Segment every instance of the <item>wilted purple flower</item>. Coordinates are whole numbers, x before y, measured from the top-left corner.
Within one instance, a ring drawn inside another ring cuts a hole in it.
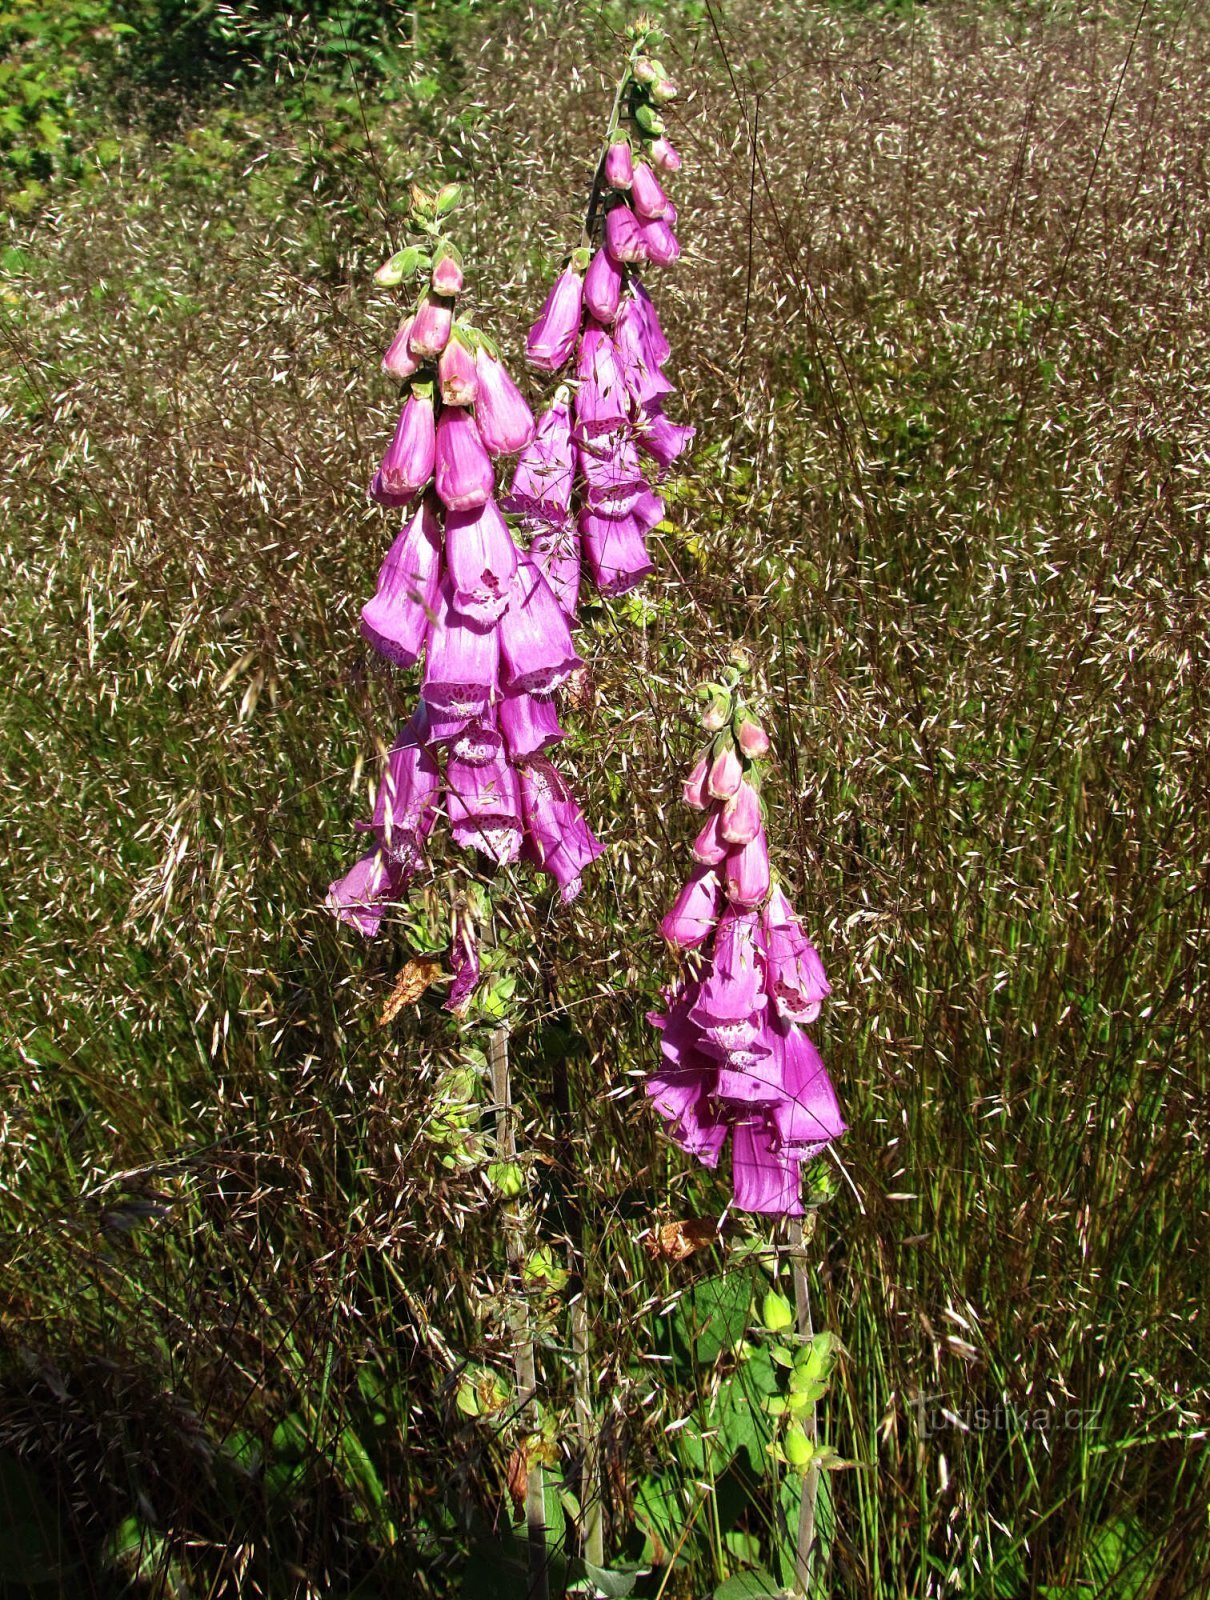
[[[342,877],[331,884],[326,901],[327,907],[342,921],[352,926],[369,939],[377,933],[388,904],[399,899],[406,885],[409,872],[379,850],[375,850],[361,859]]]
[[[465,408],[448,406],[442,409],[436,428],[434,476],[436,492],[446,507],[452,510],[463,510],[481,506],[491,497],[494,486],[494,475],[491,462],[473,417]]]
[[[708,1070],[675,1070],[656,1072],[647,1080],[646,1093],[652,1099],[653,1107],[666,1123],[668,1134],[679,1147],[710,1169],[717,1165],[729,1128],[729,1122],[719,1111],[713,1095],[716,1074]]]
[[[649,166],[644,162],[639,162],[634,165],[631,190],[633,207],[637,215],[644,220],[654,220],[664,217],[668,208],[668,197]]]
[[[567,618],[574,621],[577,613],[581,565],[579,542],[576,532],[569,523],[544,523],[534,535],[529,546],[529,557],[545,578]]]
[[[446,762],[445,785],[446,808],[454,841],[461,847],[477,849],[503,865],[517,860],[520,851],[522,826],[519,787],[516,772],[502,749],[488,762],[471,764],[452,758]]]
[[[417,372],[421,364],[420,358],[411,353],[409,343],[415,319],[414,314],[404,319],[386,352],[382,361],[382,370],[388,375],[405,381]]]
[[[456,327],[441,354],[437,365],[438,384],[443,403],[448,406],[467,407],[475,402],[479,389],[475,355]]]
[[[441,573],[440,525],[433,496],[425,496],[422,504],[394,541],[379,571],[376,594],[361,610],[363,636],[384,656],[408,668],[418,660],[428,634]]]
[[[410,335],[409,344],[412,354],[421,358],[434,359],[442,353],[450,337],[452,329],[453,301],[443,296],[426,292],[421,296]]]
[[[372,824],[373,831],[384,854],[401,867],[412,870],[421,861],[424,843],[435,819],[440,783],[440,773],[436,762],[425,746],[425,720],[422,712],[410,720],[401,731],[389,755],[378,790]]]
[[[761,916],[770,996],[780,1015],[791,1022],[808,1023],[817,1019],[823,1002],[831,992],[820,957],[806,936],[780,885],[774,887]]]
[[[666,137],[660,136],[653,143],[650,148],[650,155],[655,164],[665,172],[674,173],[680,170],[682,165],[682,158],[670,141]]]
[[[439,587],[435,609],[436,618],[429,635],[422,684],[422,696],[439,718],[480,719],[497,697],[499,642],[497,627],[478,629],[452,609],[452,586],[447,576]]]
[[[607,326],[613,322],[619,308],[623,281],[623,274],[620,266],[605,248],[601,248],[595,253],[586,274],[584,284],[584,298],[590,313],[602,324]]]
[[[372,497],[387,505],[395,505],[409,500],[429,483],[433,475],[435,459],[435,430],[431,386],[416,384],[402,409],[395,433],[371,486]]]
[[[734,908],[750,910],[760,905],[770,890],[770,868],[767,841],[762,827],[748,843],[732,851],[727,857],[724,871],[728,899]]]
[[[583,279],[570,265],[558,278],[549,293],[541,314],[530,330],[527,342],[527,361],[539,370],[556,371],[564,364],[574,348],[579,333],[582,305]]]
[[[519,771],[522,802],[526,827],[523,855],[552,876],[558,885],[564,902],[574,899],[579,891],[582,871],[601,853],[602,847],[588,828],[581,811],[564,782],[549,761],[540,758],[522,766]]]
[[[622,138],[612,142],[606,153],[604,165],[604,175],[607,185],[617,189],[625,189],[630,187],[633,173],[633,166],[631,149],[628,139]]]
[[[455,296],[461,292],[464,286],[464,275],[461,259],[455,247],[447,241],[438,246],[434,255],[430,279],[431,287],[436,294],[444,296]]]
[[[673,423],[664,415],[662,406],[658,402],[647,405],[640,415],[636,435],[637,444],[657,462],[665,471],[687,446],[696,433],[692,426]]]
[[[774,1029],[782,1059],[783,1094],[772,1110],[777,1147],[782,1154],[800,1161],[811,1159],[832,1140],[840,1137],[846,1129],[835,1090],[816,1048],[800,1027],[782,1025]]]
[[[665,218],[642,222],[641,227],[641,237],[646,258],[658,265],[670,265],[680,258],[680,245],[671,223]]]
[[[677,948],[690,949],[700,946],[714,929],[722,908],[722,886],[716,872],[711,868],[699,867],[694,872],[661,922],[661,931],[665,939]]]
[[[502,696],[498,709],[499,723],[510,759],[516,763],[529,759],[563,739],[564,735],[558,721],[554,700],[524,693],[506,693]]]
[[[502,500],[505,509],[525,515],[537,516],[551,522],[564,522],[569,514],[573,486],[574,466],[571,425],[565,389],[560,389],[555,400],[539,420],[534,438],[519,457],[510,491]]]
[[[580,381],[575,400],[578,438],[588,440],[602,434],[614,434],[630,420],[630,398],[613,341],[603,329],[590,326],[582,337],[577,364],[577,375]]]
[[[618,263],[636,264],[648,260],[648,250],[642,226],[629,206],[623,202],[615,205],[606,216],[605,247]]]
[[[513,582],[517,568],[518,554],[507,526],[494,501],[489,498],[484,504],[465,511],[449,511],[446,518],[446,565],[453,588],[453,603],[458,612],[480,627],[489,627],[497,621],[509,605]]]
[[[764,1117],[757,1115],[742,1119],[734,1125],[732,1133],[732,1161],[734,1200],[739,1209],[759,1213],[796,1216],[803,1214],[799,1162],[791,1156],[774,1151],[771,1133]]]
[[[642,526],[632,512],[615,518],[600,516],[587,507],[579,513],[578,524],[583,549],[599,591],[605,596],[617,596],[627,592],[655,570],[647,552]]]
[[[526,447],[534,437],[535,427],[532,411],[503,364],[486,346],[481,344],[477,354],[478,398],[475,408],[475,420],[484,444],[491,455],[512,454]]]
[[[500,669],[503,685],[514,692],[548,694],[565,681],[580,663],[573,646],[566,616],[542,575],[528,558],[522,554],[519,561],[514,593],[508,608],[498,623],[501,662]]]

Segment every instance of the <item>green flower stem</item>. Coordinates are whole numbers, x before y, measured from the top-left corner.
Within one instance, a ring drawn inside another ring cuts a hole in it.
[[[808,1467],[803,1482],[795,1554],[795,1594],[803,1597],[809,1595],[811,1582],[810,1561],[815,1535],[815,1515],[819,1477],[818,1465],[813,1457]],[[792,1216],[789,1220],[790,1250],[796,1312],[797,1332],[808,1340],[814,1335],[801,1218]],[[817,1437],[817,1404],[813,1400],[803,1420],[803,1430],[813,1446]]]

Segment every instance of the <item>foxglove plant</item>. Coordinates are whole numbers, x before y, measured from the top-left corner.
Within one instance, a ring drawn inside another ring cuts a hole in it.
[[[423,663],[419,706],[400,733],[387,761],[372,819],[362,826],[374,848],[329,888],[328,909],[368,937],[377,932],[388,904],[399,899],[425,859],[427,840],[441,811],[455,843],[505,865],[525,858],[553,877],[566,901],[578,893],[581,872],[602,850],[546,752],[564,737],[550,697],[579,664],[563,606],[533,555],[518,549],[494,496],[496,459],[523,450],[536,437],[533,416],[489,337],[459,308],[465,282],[461,256],[443,228],[458,199],[457,185],[447,185],[434,196],[414,188],[410,221],[427,242],[401,250],[377,273],[378,282],[393,287],[421,273],[425,282],[385,354],[383,369],[406,384],[401,416],[369,492],[387,507],[406,507],[403,526],[381,565],[376,593],[362,609],[362,633],[379,654],[399,668]],[[458,979],[448,1004],[465,1005],[478,965],[463,932],[454,953]]]
[[[575,357],[570,381],[559,386],[519,460],[505,506],[519,515],[530,538],[529,552],[572,619],[577,611],[581,567],[585,562],[602,596],[625,594],[653,570],[645,537],[664,515],[664,503],[652,487],[686,447],[695,431],[666,417],[663,401],[675,389],[662,370],[671,351],[640,275],[646,264],[669,265],[679,257],[676,209],[660,181],[681,166],[681,159],[667,139],[660,111],[678,92],[653,54],[661,36],[644,22],[629,28],[632,45],[617,91],[591,192],[582,243],[559,274],[529,335],[526,357],[536,370],[558,374]]]
[[[795,1217],[803,1214],[799,1169],[845,1130],[833,1084],[802,1025],[815,1020],[830,990],[821,960],[803,931],[784,891],[772,878],[760,794],[760,764],[770,745],[763,727],[746,711],[738,690],[740,669],[730,669],[723,684],[706,686],[702,725],[712,737],[683,786],[685,804],[706,814],[692,850],[698,864],[660,926],[667,942],[686,956],[687,973],[665,991],[665,1009],[648,1017],[661,1034],[662,1066],[648,1081],[647,1092],[676,1144],[710,1168],[716,1165],[730,1135],[734,1204],[745,1211]]]

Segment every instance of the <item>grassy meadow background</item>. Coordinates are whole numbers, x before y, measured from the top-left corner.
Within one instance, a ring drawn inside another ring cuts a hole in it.
[[[739,641],[752,653],[778,761],[768,797],[776,862],[824,956],[835,994],[815,1033],[851,1121],[809,1249],[816,1316],[846,1347],[822,1426],[850,1467],[826,1479],[823,1593],[868,1600],[1201,1597],[1210,1583],[1207,947],[1210,865],[1207,581],[1210,439],[1210,24],[1197,5],[856,6],[716,0],[666,6],[684,259],[650,278],[697,443],[669,487],[656,576],[636,595],[587,609],[579,646],[593,673],[561,758],[609,850],[569,909],[522,868],[500,900],[515,975],[513,1063],[540,1234],[574,1277],[533,1289],[560,1554],[574,1555],[579,1460],[569,1344],[577,1295],[601,1433],[607,1548],[649,1597],[757,1593],[743,1574],[785,1559],[756,1410],[732,1415],[752,1365],[753,1218],[682,1262],[652,1253],[651,1228],[722,1211],[729,1189],[664,1142],[640,1094],[656,1041],[643,1016],[672,970],[656,927],[687,867],[692,821],[677,802],[696,734],[686,694]],[[368,947],[321,911],[325,886],[352,858],[382,748],[415,688],[371,658],[356,629],[392,525],[364,496],[397,402],[377,363],[397,310],[370,275],[395,245],[410,179],[462,179],[461,229],[477,311],[519,373],[524,333],[578,224],[621,50],[622,8],[576,4],[322,5],[310,13],[101,0],[9,5],[4,13],[0,417],[0,1595],[511,1596],[497,1542],[509,1522],[509,1423],[464,1387],[510,1368],[500,1198],[489,1185],[483,1024],[453,1025],[435,988],[386,1027],[377,1020],[398,970],[441,920],[466,863],[442,856],[431,891]]]

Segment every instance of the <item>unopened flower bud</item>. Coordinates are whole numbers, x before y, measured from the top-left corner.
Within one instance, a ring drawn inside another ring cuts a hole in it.
[[[420,359],[410,352],[410,339],[415,319],[414,313],[404,319],[383,358],[382,369],[388,375],[404,381],[409,378],[420,368]]]
[[[677,97],[679,91],[677,86],[671,79],[662,78],[651,86],[650,92],[653,102],[658,105],[663,105],[669,103]]]
[[[770,746],[768,735],[759,724],[745,717],[740,723],[736,733],[738,745],[744,756],[751,760],[758,759],[767,754]]]
[[[709,757],[708,753],[701,756],[683,785],[682,792],[684,803],[693,809],[704,810],[707,804],[707,798],[705,790],[706,779],[709,767]]]
[[[706,786],[708,794],[715,799],[728,800],[739,791],[743,781],[743,771],[739,756],[731,739],[727,738],[721,748],[716,750],[709,769]]]
[[[434,205],[434,198],[418,185],[412,184],[410,192],[411,205],[414,212],[422,215],[426,214],[431,215]]]
[[[631,148],[628,139],[622,138],[611,143],[605,157],[604,168],[605,182],[614,188],[625,189],[630,187],[633,169]]]
[[[657,81],[664,75],[658,63],[646,56],[640,56],[635,60],[632,70],[633,76],[636,81],[644,85],[649,85]]]
[[[410,353],[423,358],[435,358],[441,354],[449,339],[452,328],[452,300],[426,293],[421,298],[414,320],[409,342]]]
[[[649,155],[652,162],[666,172],[674,172],[679,171],[682,165],[682,158],[675,148],[667,138],[661,136],[655,139],[650,148]]]
[[[665,124],[652,107],[642,103],[635,110],[635,120],[642,131],[653,137],[657,137],[663,134],[665,130]]]
[[[698,691],[698,698],[704,702],[704,708],[699,719],[702,727],[709,732],[720,732],[731,719],[731,696],[716,685],[702,685]]]
[[[786,1297],[776,1290],[770,1289],[765,1295],[762,1308],[762,1321],[766,1330],[772,1333],[780,1333],[794,1326],[795,1318],[794,1308]]]
[[[461,197],[461,185],[455,182],[444,184],[437,192],[434,202],[434,208],[436,216],[444,216],[449,214],[458,204]]]
[[[409,246],[395,254],[375,272],[374,281],[383,287],[396,287],[415,272],[419,261],[420,251],[414,246]]]
[[[463,268],[460,254],[454,246],[446,240],[438,246],[433,262],[430,281],[434,292],[446,296],[455,296],[462,291],[464,284]]]
[[[464,407],[474,404],[478,393],[478,383],[475,356],[460,329],[455,329],[439,358],[437,371],[442,401],[447,405]]]

